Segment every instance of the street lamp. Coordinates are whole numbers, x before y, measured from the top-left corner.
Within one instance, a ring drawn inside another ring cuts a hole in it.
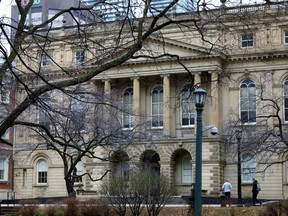
[[[203,127],[202,122],[202,114],[206,98],[206,91],[202,88],[199,86],[198,88],[194,90],[193,95],[194,95],[194,99],[197,115],[196,121],[197,123],[196,128],[197,126],[196,137],[196,156],[195,187],[195,195],[194,216],[201,216],[202,212],[202,131]]]
[[[242,131],[239,127],[236,131],[237,147],[237,174],[238,178],[237,183],[238,201],[238,204],[242,204],[242,199],[241,184],[242,180],[241,179],[241,143],[242,135]]]

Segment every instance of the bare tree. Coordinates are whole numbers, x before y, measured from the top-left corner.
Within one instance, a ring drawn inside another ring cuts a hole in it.
[[[285,98],[282,94],[275,94],[273,95],[268,86],[272,83],[272,80],[263,75],[260,79],[262,84],[255,85],[255,90],[257,87],[257,94],[253,93],[253,90],[249,92],[249,100],[241,103],[240,106],[247,106],[247,104],[255,104],[255,113],[246,115],[242,113],[242,115],[235,111],[231,111],[230,121],[228,122],[225,136],[226,136],[228,140],[227,151],[233,154],[239,152],[242,156],[248,152],[249,152],[250,157],[241,157],[241,163],[253,163],[252,158],[257,156],[257,160],[258,166],[257,170],[248,170],[243,174],[253,175],[257,172],[265,176],[265,172],[274,165],[282,164],[287,161],[288,143],[288,135],[287,137],[288,128],[285,122],[285,113],[283,116],[283,111],[284,103],[286,103]],[[241,147],[237,150],[238,143],[236,137],[236,130],[240,129],[242,132],[241,143]],[[256,105],[257,107],[257,113],[256,110]]]
[[[135,169],[130,171],[129,180],[120,175],[110,179],[109,181],[103,183],[101,187],[101,192],[108,201],[119,215],[125,215],[127,206],[129,207],[131,211],[134,216],[138,216],[142,213],[145,204],[149,216],[154,216],[158,215],[163,208],[169,201],[174,192],[175,192],[173,187],[170,183],[167,177],[154,172],[150,169],[144,170]]]
[[[107,169],[100,177],[96,179],[91,176],[89,172],[85,172],[81,173],[77,172],[78,165],[85,159],[96,159],[109,162],[115,162],[113,158],[109,156],[114,152],[125,148],[133,142],[137,142],[140,135],[137,131],[137,125],[134,125],[134,130],[123,131],[121,119],[121,113],[126,112],[123,108],[123,104],[118,101],[106,98],[101,95],[94,94],[90,92],[73,90],[65,92],[65,94],[60,91],[54,93],[58,100],[47,94],[42,96],[41,100],[35,105],[38,113],[38,123],[34,123],[33,118],[31,115],[21,117],[21,121],[15,121],[15,124],[27,127],[26,133],[31,134],[37,134],[40,139],[33,147],[32,151],[43,148],[57,152],[63,162],[64,170],[64,177],[67,193],[69,197],[75,197],[76,193],[74,186],[75,181],[82,182],[82,177],[86,176],[92,181],[99,181],[111,170]],[[105,151],[107,156],[101,157],[98,153],[96,156],[95,151]],[[51,100],[57,100],[57,103],[51,104]]]
[[[0,135],[3,135],[8,128],[13,126],[14,121],[32,104],[36,103],[40,96],[46,92],[56,89],[60,90],[66,87],[86,82],[103,72],[118,66],[131,59],[142,58],[146,56],[150,58],[162,58],[166,56],[177,60],[177,56],[169,54],[146,53],[144,44],[150,39],[152,35],[161,35],[161,29],[167,28],[170,25],[181,25],[190,22],[197,22],[200,18],[196,16],[175,19],[175,16],[170,16],[172,9],[179,1],[172,1],[163,10],[159,11],[153,9],[150,1],[143,1],[138,5],[132,4],[132,1],[128,1],[124,8],[122,7],[123,12],[121,18],[116,22],[108,23],[101,21],[101,17],[94,9],[97,5],[101,4],[119,9],[119,5],[110,5],[114,3],[107,1],[98,1],[93,5],[87,7],[79,4],[61,10],[43,23],[32,25],[28,24],[29,11],[33,4],[33,0],[27,1],[14,1],[20,13],[19,21],[11,20],[12,24],[1,20],[0,27],[2,31],[1,37],[8,41],[10,51],[7,50],[5,46],[1,44],[1,53],[4,59],[4,63],[0,66],[0,81],[3,85],[7,77],[11,77],[13,84],[24,90],[22,98],[16,101],[16,107],[4,116],[0,126]],[[52,55],[50,51],[59,41],[65,46],[71,46],[77,44],[77,47],[82,49],[91,54],[91,59],[87,59],[84,64],[74,66],[74,62],[64,64],[58,59]],[[48,62],[53,62],[56,72],[62,74],[61,79],[57,78],[50,79],[48,75],[52,71],[46,71],[43,66]],[[66,17],[69,22],[62,27],[53,29],[53,24],[62,17]],[[93,20],[85,25],[81,23],[76,15],[77,13],[84,14]],[[99,30],[102,36],[92,36]]]

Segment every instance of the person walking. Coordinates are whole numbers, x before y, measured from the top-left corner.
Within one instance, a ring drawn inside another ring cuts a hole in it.
[[[231,192],[232,186],[229,179],[226,179],[225,183],[222,185],[222,189],[225,195],[226,206],[227,204],[228,203],[230,207],[231,203],[230,200],[231,196]]]
[[[261,203],[257,198],[258,194],[261,189],[259,184],[257,180],[254,178],[252,178],[253,183],[252,184],[252,192],[253,206],[255,206],[257,202],[258,203],[261,205],[262,205],[262,201]]]

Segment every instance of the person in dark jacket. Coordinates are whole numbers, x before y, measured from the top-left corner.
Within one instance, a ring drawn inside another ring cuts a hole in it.
[[[261,203],[257,198],[259,191],[257,185],[258,185],[258,181],[254,178],[252,178],[253,183],[252,184],[252,192],[253,206],[255,206],[257,202],[258,203],[261,205],[262,205],[262,201]]]

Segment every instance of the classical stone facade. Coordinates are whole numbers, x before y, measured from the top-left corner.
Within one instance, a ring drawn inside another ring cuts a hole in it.
[[[132,97],[133,117],[122,124],[125,130],[131,129],[132,125],[146,123],[139,130],[146,135],[146,139],[133,143],[122,149],[113,153],[111,157],[129,158],[126,165],[106,162],[95,159],[83,158],[82,172],[87,172],[94,178],[98,178],[108,169],[113,171],[102,180],[105,181],[119,171],[124,172],[144,162],[151,168],[169,177],[171,184],[176,185],[178,195],[187,195],[194,184],[195,171],[196,115],[190,104],[194,103],[186,96],[191,94],[192,86],[199,84],[207,91],[208,95],[203,114],[203,151],[202,162],[203,196],[217,196],[225,179],[229,178],[233,186],[232,196],[237,197],[237,151],[231,147],[236,142],[232,132],[240,126],[246,133],[243,137],[247,143],[255,137],[252,132],[259,126],[274,125],[273,121],[264,122],[254,117],[271,112],[271,107],[266,107],[264,102],[258,101],[259,93],[263,90],[265,96],[273,99],[277,98],[281,108],[280,115],[284,122],[286,105],[282,103],[288,72],[287,51],[288,19],[286,7],[280,4],[244,6],[202,12],[202,30],[202,36],[192,22],[179,30],[179,26],[172,25],[163,30],[161,37],[155,34],[145,45],[145,49],[155,54],[172,53],[179,58],[181,64],[174,58],[158,58],[151,60],[142,58],[134,59],[101,74],[82,86],[94,92],[103,92],[107,95],[112,94],[121,100],[128,94]],[[39,140],[35,135],[25,133],[23,128],[15,127],[15,138],[16,150],[14,171],[15,189],[18,198],[64,196],[66,192],[63,177],[63,170],[60,158],[55,152],[45,149],[38,149],[31,152],[30,144],[36,145]],[[251,197],[251,176],[255,177],[261,182],[262,190],[259,198],[276,199],[288,198],[288,176],[286,162],[278,163],[268,168],[264,174],[260,171],[268,164],[263,162],[264,153],[252,154],[253,148],[241,151],[242,157],[247,159],[242,162],[242,197]],[[62,45],[60,40],[52,46],[54,58],[69,66],[76,50],[70,45]],[[101,181],[93,182],[85,175],[81,183],[74,186],[84,193],[98,194]],[[43,168],[47,175],[46,184],[39,184],[37,179],[41,160],[46,162]],[[101,156],[107,156],[113,147],[99,148],[93,152]],[[278,154],[270,157],[271,161],[280,161],[286,156]],[[51,65],[51,75],[59,77],[61,73]],[[218,128],[218,134],[211,135],[209,130],[213,125]],[[91,59],[82,68],[94,67]],[[92,58],[93,53],[87,53],[87,59]],[[194,14],[180,15],[191,18]],[[63,32],[58,31],[59,37],[64,36]],[[32,107],[29,112],[36,115]],[[20,89],[17,97],[22,98]],[[238,121],[238,124],[231,124]]]

